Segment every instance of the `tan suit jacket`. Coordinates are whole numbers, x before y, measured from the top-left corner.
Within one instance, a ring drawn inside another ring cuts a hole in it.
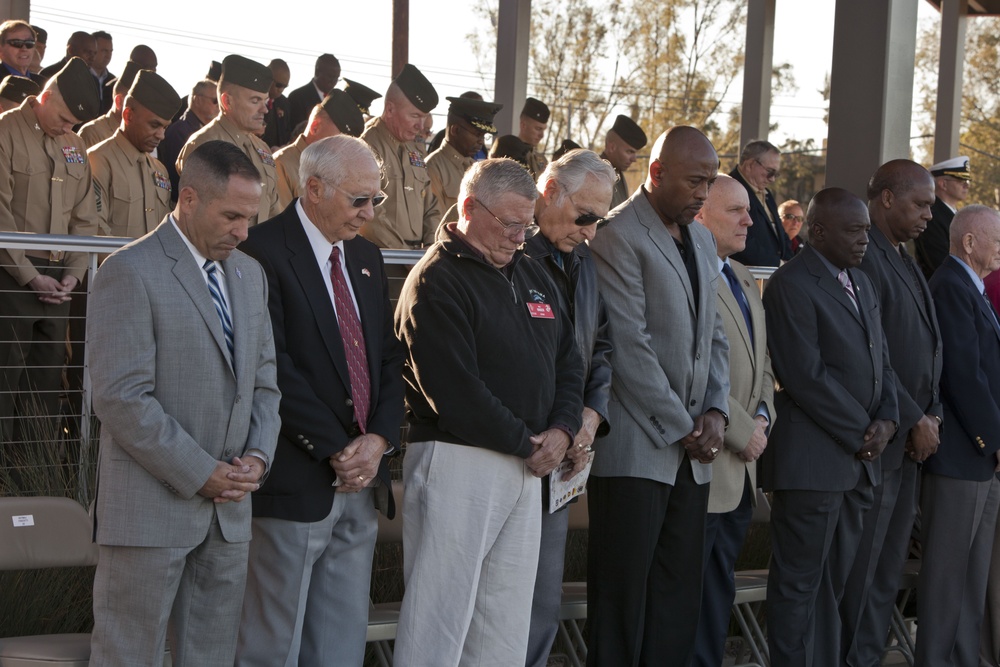
[[[103,235],[137,238],[155,229],[171,210],[171,185],[165,166],[150,154],[139,151],[118,129],[111,138],[91,148],[88,155],[93,175],[98,224]]]
[[[278,196],[276,167],[269,147],[259,138],[238,128],[232,121],[221,114],[192,135],[182,149],[176,163],[177,173],[182,175],[184,159],[199,146],[209,141],[218,140],[229,142],[241,148],[253,162],[261,175],[262,192],[258,215],[251,219],[250,224],[254,225],[275,216],[282,211]]]
[[[308,145],[304,134],[300,134],[293,143],[276,152],[274,158],[276,169],[279,204],[284,210],[299,194],[299,166],[302,153]]]
[[[773,403],[774,383],[770,359],[767,349],[765,316],[759,289],[755,280],[747,268],[735,260],[729,261],[738,279],[749,304],[754,335],[752,343],[741,309],[724,276],[720,276],[717,297],[718,311],[722,319],[729,345],[730,388],[729,403],[730,426],[725,435],[724,448],[712,465],[712,480],[709,499],[709,513],[724,513],[736,509],[743,495],[746,475],[749,474],[752,498],[756,503],[756,463],[746,463],[738,455],[747,445],[756,426],[754,417],[763,402],[771,421],[776,417]]]
[[[427,166],[431,181],[431,187],[438,200],[441,210],[446,211],[457,203],[461,182],[465,173],[474,163],[474,159],[463,156],[450,144],[445,140],[439,149],[430,154],[427,159]]]
[[[83,125],[80,129],[79,134],[89,148],[93,147],[111,137],[119,128],[121,124],[121,117],[115,113],[112,108],[108,113],[93,120]]]

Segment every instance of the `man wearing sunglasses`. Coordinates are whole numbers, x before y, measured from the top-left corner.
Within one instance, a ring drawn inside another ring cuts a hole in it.
[[[43,84],[46,79],[30,71],[36,44],[36,35],[33,29],[28,23],[18,20],[8,20],[0,24],[0,63],[2,63],[3,75],[12,75],[31,79],[39,84]]]
[[[252,229],[241,248],[261,262],[267,278],[282,401],[280,407],[282,426],[270,475],[253,499],[253,536],[236,665],[283,665],[356,667],[364,662],[371,566],[377,530],[377,510],[393,517],[394,507],[386,455],[398,449],[403,410],[402,349],[393,332],[384,265],[378,248],[357,234],[383,201],[378,164],[366,144],[352,137],[336,135],[313,143],[303,151],[300,164],[301,196],[276,217]]]
[[[746,249],[732,256],[745,266],[764,266],[777,267],[784,261],[791,259],[792,253],[790,241],[781,223],[777,205],[769,187],[776,179],[779,173],[781,157],[778,148],[765,140],[756,140],[748,143],[741,152],[738,166],[728,174],[739,181],[747,190],[750,202],[750,213],[753,224],[748,231]]]
[[[525,253],[544,265],[559,288],[557,294],[560,308],[570,315],[584,366],[584,398],[581,427],[566,454],[578,470],[585,466],[595,438],[608,432],[607,411],[611,380],[611,347],[606,309],[598,291],[596,269],[588,247],[609,209],[617,174],[610,164],[589,150],[572,150],[549,164],[538,181],[539,198],[535,204],[535,215],[540,232],[526,242]],[[564,556],[569,515],[568,506],[550,514],[549,507],[549,476],[542,483],[542,520],[540,550],[532,604],[531,621],[526,666],[545,667],[558,627],[562,588]]]
[[[541,478],[553,470],[564,458],[581,426],[583,371],[571,321],[559,302],[558,289],[544,265],[526,257],[520,247],[538,231],[533,221],[538,191],[528,172],[511,159],[487,159],[472,166],[463,179],[459,196],[459,220],[442,226],[436,242],[409,274],[396,310],[395,332],[407,347],[406,388],[410,440],[404,460],[404,593],[396,645],[395,664],[419,667],[466,664],[520,665],[525,660],[540,533]]]

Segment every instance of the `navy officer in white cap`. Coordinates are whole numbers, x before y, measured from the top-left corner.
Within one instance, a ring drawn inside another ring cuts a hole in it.
[[[935,181],[935,202],[931,209],[932,216],[925,231],[914,241],[916,261],[928,280],[935,271],[949,254],[949,232],[951,223],[960,203],[968,197],[971,180],[971,174],[968,156],[960,156],[932,165],[929,169]]]

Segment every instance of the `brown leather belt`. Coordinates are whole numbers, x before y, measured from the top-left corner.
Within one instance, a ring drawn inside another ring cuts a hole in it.
[[[25,256],[37,259],[47,260],[51,262],[62,262],[65,253],[62,251],[54,251],[50,252],[39,250],[25,250],[24,252]]]

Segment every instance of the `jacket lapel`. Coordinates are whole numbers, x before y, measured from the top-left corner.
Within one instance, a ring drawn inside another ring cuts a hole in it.
[[[861,308],[861,300],[857,309],[845,292],[842,286],[829,270],[811,246],[807,246],[803,251],[810,273],[816,278],[818,286],[836,301],[842,305],[859,324],[865,327],[865,323],[860,312]]]
[[[669,264],[677,274],[679,281],[683,285],[692,314],[698,315],[698,308],[694,301],[692,288],[685,265],[676,246],[676,243],[659,217],[649,204],[645,194],[640,192],[635,195],[639,222],[645,227],[652,242],[663,255]]]

